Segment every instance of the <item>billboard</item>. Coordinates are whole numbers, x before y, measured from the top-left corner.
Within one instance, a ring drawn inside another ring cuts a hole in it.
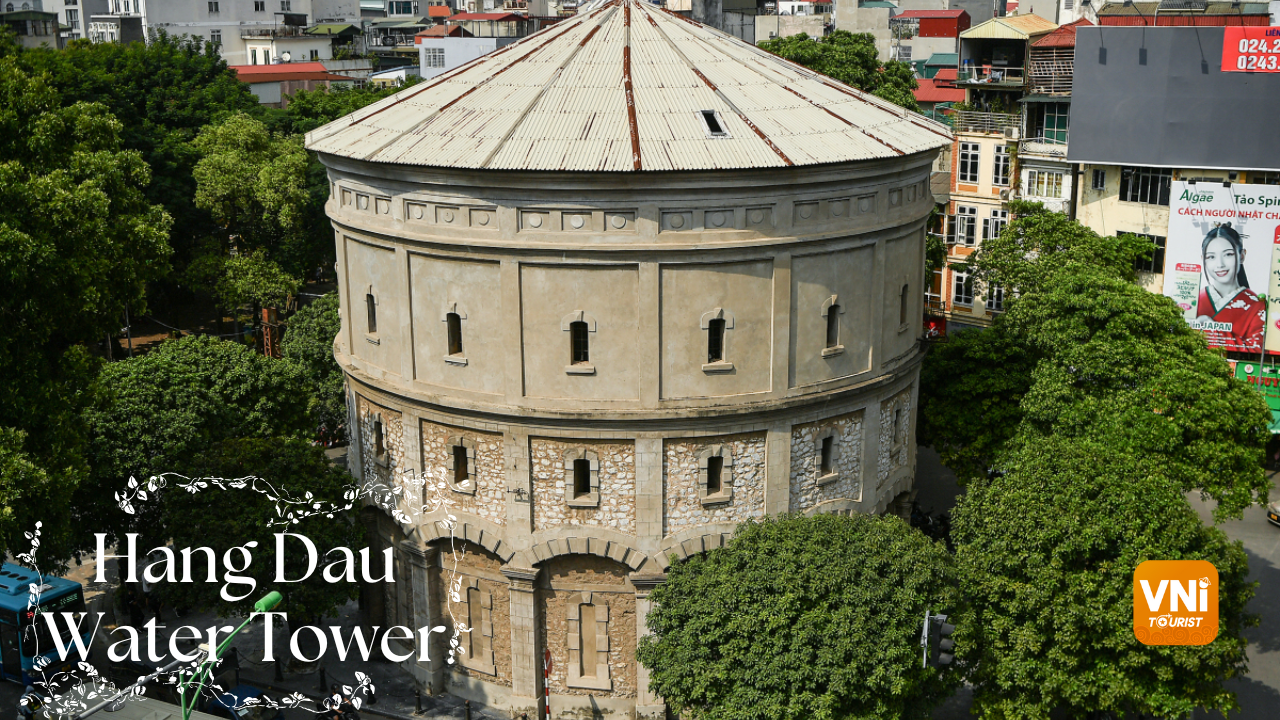
[[[1280,186],[1177,181],[1172,183],[1163,293],[1176,301],[1189,324],[1203,332],[1211,346],[1239,352],[1263,352],[1268,297],[1280,296],[1273,249],[1280,238]],[[1273,327],[1270,335],[1275,345],[1266,349],[1280,352],[1280,331]],[[1269,316],[1280,319],[1280,311]]]

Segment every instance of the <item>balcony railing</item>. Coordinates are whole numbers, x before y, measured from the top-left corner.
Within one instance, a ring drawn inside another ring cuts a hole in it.
[[[999,67],[985,66],[980,68],[970,67],[958,71],[956,85],[966,84],[971,85],[989,85],[1003,87],[1020,87],[1026,84],[1026,73],[1022,67]]]
[[[1017,138],[1019,133],[1021,117],[1017,114],[1009,113],[997,113],[966,111],[959,111],[953,115],[953,128],[957,132],[1004,135],[1011,138]]]
[[[925,294],[925,308],[927,312],[941,313],[945,313],[947,309],[947,301],[939,295]]]
[[[1019,144],[1019,152],[1024,155],[1029,154],[1042,155],[1057,158],[1066,158],[1068,148],[1067,141],[1054,138],[1037,137],[1023,139]]]
[[[241,35],[242,39],[261,38],[309,38],[314,37],[306,34],[307,28],[302,26],[278,25],[280,26],[246,27],[241,29]]]

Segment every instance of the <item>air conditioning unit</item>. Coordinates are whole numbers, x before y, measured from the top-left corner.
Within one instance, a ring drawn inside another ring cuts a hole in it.
[[[1005,137],[1012,139],[1017,139],[1018,135],[1018,128],[1014,127],[1006,127],[1003,132]]]
[[[1010,199],[1011,193],[1011,189],[1005,189],[1000,191],[999,196],[1002,201],[1006,201]]]

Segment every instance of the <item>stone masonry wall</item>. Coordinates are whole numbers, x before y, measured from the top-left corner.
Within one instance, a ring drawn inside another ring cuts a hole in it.
[[[606,527],[631,535],[636,533],[635,452],[633,443],[596,440],[571,441],[530,438],[530,462],[533,485],[533,514],[534,531],[540,531],[564,525],[577,525]],[[583,449],[596,452],[599,457],[599,506],[590,508],[569,507],[566,502],[564,483],[564,453],[573,449]]]
[[[909,440],[911,423],[911,402],[912,388],[907,388],[888,400],[882,402],[880,410],[880,434],[878,446],[877,489],[883,484],[894,470],[907,464],[908,460],[907,440]],[[893,438],[893,420],[895,411],[900,408],[903,412],[898,429],[898,438]]]
[[[378,480],[390,486],[400,480],[400,469],[406,468],[404,450],[402,419],[401,413],[374,404],[361,396],[358,401],[363,481]],[[375,454],[374,421],[377,414],[381,414],[383,421],[383,435],[384,445],[387,451],[388,462],[385,466],[377,462]]]
[[[803,512],[824,502],[840,499],[860,500],[862,492],[861,471],[861,452],[863,441],[863,412],[859,412],[796,426],[792,428],[789,509],[794,512]],[[839,474],[836,480],[819,485],[821,454],[818,440],[828,428],[835,428],[839,455],[833,463]]]
[[[466,591],[469,579],[477,578],[481,589],[490,593],[492,600],[491,622],[493,634],[491,641],[496,676],[464,667],[458,662],[445,666],[455,674],[511,687],[511,638],[509,606],[510,595],[509,584],[492,579],[500,570],[502,562],[483,548],[463,540],[453,540],[457,558],[456,571],[454,555],[448,540],[436,542],[442,567],[429,567],[433,611],[438,614],[432,618],[432,625],[445,625],[448,629],[448,635],[433,635],[432,657],[448,657],[448,640],[453,634],[453,616],[465,624],[467,616]],[[461,603],[451,603],[448,593],[451,582],[455,577],[462,579]],[[467,646],[466,639],[460,637],[463,647]],[[473,631],[479,632],[478,624]]]
[[[467,438],[475,443],[475,456],[471,469],[475,492],[469,493],[446,490],[453,508],[479,517],[499,525],[505,524],[505,496],[506,484],[504,464],[503,438],[502,434],[481,432],[423,421],[421,425],[423,468],[433,480],[439,478],[441,473],[451,480],[453,476],[453,450],[449,442],[451,438]]]
[[[713,523],[736,523],[751,518],[763,518],[766,466],[764,433],[758,434],[670,440],[665,442],[663,458],[664,496],[664,535],[672,535],[691,527]],[[732,498],[730,502],[703,506],[699,496],[700,474],[699,451],[713,445],[728,445],[732,453]]]
[[[543,647],[550,649],[552,655],[551,692],[558,694],[622,698],[636,696],[636,677],[635,656],[637,620],[634,589],[626,583],[626,567],[604,558],[582,555],[559,557],[545,564],[539,582],[538,603],[543,621],[539,629]],[[609,606],[609,660],[612,688],[610,692],[568,686],[568,600],[579,592],[573,588],[583,585],[593,592],[592,602]],[[617,592],[602,592],[601,586],[617,586]]]

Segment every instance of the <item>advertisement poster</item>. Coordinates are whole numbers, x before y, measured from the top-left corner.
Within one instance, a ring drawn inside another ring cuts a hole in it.
[[[1176,182],[1172,184],[1163,293],[1176,301],[1189,324],[1203,332],[1211,346],[1239,352],[1262,352],[1264,348],[1264,326],[1268,319],[1267,298],[1276,294],[1273,290],[1275,264],[1273,251],[1280,227],[1280,186]],[[1275,342],[1280,344],[1280,332],[1273,332]]]

